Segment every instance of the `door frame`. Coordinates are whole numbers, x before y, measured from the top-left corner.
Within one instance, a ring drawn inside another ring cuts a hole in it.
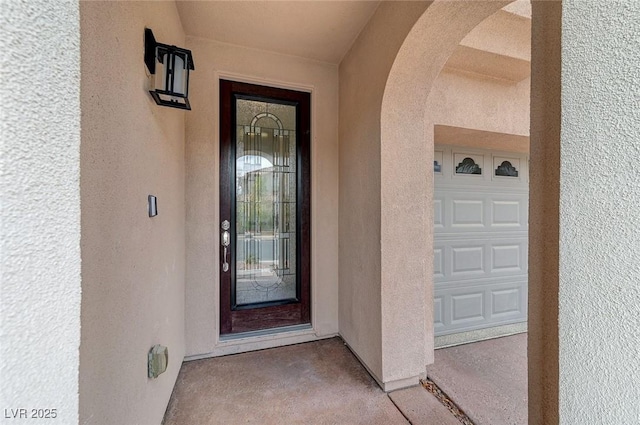
[[[253,308],[240,307],[234,308],[232,304],[233,291],[232,284],[235,278],[235,249],[231,249],[229,255],[230,271],[225,273],[219,266],[219,335],[227,335],[262,330],[276,329],[292,325],[311,324],[311,142],[311,93],[295,89],[270,86],[221,76],[218,80],[219,94],[219,180],[219,214],[217,227],[224,220],[231,222],[231,238],[232,248],[236,246],[235,220],[230,219],[235,216],[234,187],[230,171],[235,169],[235,158],[233,138],[235,134],[235,117],[233,109],[236,95],[249,99],[259,97],[277,99],[286,102],[295,102],[300,108],[296,118],[296,139],[298,170],[296,177],[298,207],[296,213],[296,253],[297,257],[296,268],[299,298],[298,302],[279,302],[272,305]],[[222,261],[223,251],[218,244],[219,252],[219,265]],[[253,311],[259,308],[261,314],[258,318]],[[228,190],[226,201],[223,202],[224,190]],[[225,126],[225,121],[231,124]]]

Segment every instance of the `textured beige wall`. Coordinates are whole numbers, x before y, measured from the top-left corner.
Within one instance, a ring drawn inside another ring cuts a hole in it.
[[[510,13],[501,10],[495,13],[476,26],[461,42],[462,45],[516,58],[524,60],[530,60],[531,54],[531,31],[530,20],[525,17]]]
[[[508,2],[441,2],[432,4],[424,2],[384,2],[379,8],[340,65],[340,332],[352,348],[385,387],[415,383],[433,357],[432,306],[432,244],[431,213],[432,185],[429,169],[433,153],[433,122],[426,118],[427,96],[446,61],[459,43],[475,26]],[[380,305],[380,310],[370,308]]]
[[[340,297],[340,334],[379,381],[384,381],[382,354],[382,321],[381,254],[381,179],[380,118],[382,99],[386,80],[396,54],[409,30],[429,4],[421,2],[399,2],[395,3],[382,3],[341,63],[340,68]],[[407,318],[417,318],[405,312]]]
[[[475,78],[467,74],[448,72],[442,72],[437,79],[429,96],[427,107],[427,113],[437,125],[445,125],[492,132],[524,136],[529,136],[529,128],[530,79],[526,79],[518,83],[513,83],[492,79]],[[510,145],[495,147],[500,150],[511,150]]]
[[[432,171],[433,151],[433,122],[425,118],[427,98],[437,77],[451,54],[466,35],[477,25],[508,2],[485,2],[434,2],[420,18],[403,43],[395,60],[385,87],[381,118],[381,225],[383,336],[383,365],[385,380],[398,380],[424,370],[424,365],[433,362],[433,232],[432,223],[433,175]]]
[[[78,370],[79,364],[81,288],[80,251],[80,41],[79,8],[77,2],[53,2],[46,0],[34,0],[29,2],[5,1],[0,3],[0,98],[0,246],[0,407],[1,423],[43,423],[73,424],[78,422]],[[25,409],[29,417],[33,409],[55,409],[55,419],[10,419],[18,409]]]
[[[187,204],[187,260],[186,323],[187,355],[212,354],[216,349],[218,331],[216,325],[219,312],[219,264],[219,219],[218,189],[219,135],[218,123],[219,105],[219,76],[262,84],[297,88],[312,91],[312,324],[318,337],[338,333],[338,164],[337,109],[338,71],[335,65],[221,43],[199,38],[188,37],[187,47],[192,49],[196,66],[190,89],[193,110],[187,115],[186,152],[187,170],[186,200]]]
[[[499,10],[474,27],[462,40],[438,77],[429,95],[426,111],[426,119],[435,122],[435,142],[441,144],[453,144],[506,151],[527,152],[529,148],[530,100],[531,19]]]
[[[184,34],[173,2],[90,2],[81,2],[81,105],[82,109],[81,184],[82,316],[80,362],[80,421],[84,424],[157,424],[161,421],[184,355],[185,198],[184,191],[184,111],[157,106],[146,90],[146,68],[143,61],[145,26],[152,28],[158,41],[184,46]],[[153,381],[147,377],[147,353],[155,343],[169,347],[168,371]],[[157,196],[159,216],[148,218],[147,197],[150,193]]]
[[[567,0],[562,6],[562,109],[560,161],[560,209],[559,330],[559,418],[561,424],[640,424],[640,252],[640,176],[638,169],[640,158],[640,5],[638,1],[599,1]]]
[[[558,259],[560,152],[560,71],[561,3],[553,1],[534,1],[532,16],[531,132],[530,137],[529,252],[528,329],[529,424],[552,424],[558,422]]]
[[[487,132],[489,131],[442,125],[437,124],[433,126],[434,139],[436,144],[445,144],[449,145],[473,147],[485,149],[524,153],[529,153],[529,136],[514,135],[507,133]]]

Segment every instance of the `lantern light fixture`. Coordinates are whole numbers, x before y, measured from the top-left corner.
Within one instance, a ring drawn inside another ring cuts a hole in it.
[[[188,95],[189,71],[195,69],[191,51],[183,48],[156,42],[155,38],[151,29],[145,27],[145,48],[144,59],[149,72],[149,92],[155,101],[159,105],[182,109],[191,110]]]

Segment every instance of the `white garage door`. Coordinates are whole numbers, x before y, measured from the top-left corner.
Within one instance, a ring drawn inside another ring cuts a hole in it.
[[[434,231],[435,337],[459,333],[458,343],[484,338],[489,335],[488,328],[508,329],[510,325],[525,322],[527,317],[528,183],[528,157],[523,154],[476,150],[452,146],[436,146],[434,161],[435,184],[434,207]]]

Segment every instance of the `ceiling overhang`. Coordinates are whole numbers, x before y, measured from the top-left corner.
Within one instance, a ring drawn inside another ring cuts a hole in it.
[[[177,8],[186,36],[200,37],[225,43],[302,57],[338,65],[379,5],[379,0],[372,1],[206,1],[176,0]]]

